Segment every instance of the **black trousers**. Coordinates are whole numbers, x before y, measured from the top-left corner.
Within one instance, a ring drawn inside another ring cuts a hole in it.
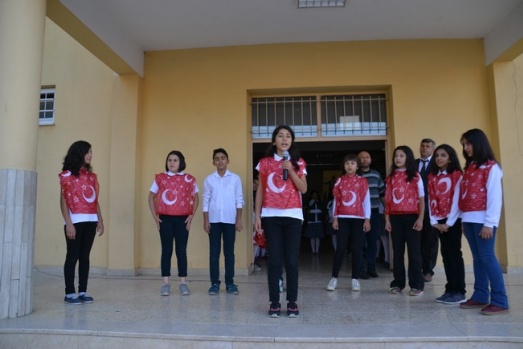
[[[462,243],[461,244],[462,236],[461,221],[459,218],[447,232],[441,233],[433,228],[439,236],[441,244],[441,251],[447,282],[445,286],[445,293],[459,293],[464,294],[466,293],[465,286],[465,275],[464,262],[461,249]],[[437,222],[441,224],[444,224],[446,220]]]
[[[78,261],[79,281],[78,292],[86,292],[88,280],[90,264],[90,253],[96,233],[97,222],[82,222],[74,224],[76,231],[75,239],[69,239],[65,235],[67,250],[66,259],[64,265],[65,295],[69,294],[76,293],[74,282],[76,265]],[[66,232],[65,224],[64,227],[64,236]]]
[[[401,289],[405,288],[406,282],[406,275],[404,259],[405,249],[405,245],[407,245],[408,261],[408,269],[409,287],[420,290],[424,290],[424,282],[421,265],[420,240],[420,235],[424,233],[413,229],[414,224],[419,215],[411,214],[407,215],[391,215],[390,220],[392,229],[391,233],[393,248],[393,272],[394,280],[391,282],[390,287],[398,287]]]
[[[363,244],[364,238],[363,226],[364,220],[355,218],[339,218],[338,221],[339,229],[337,235],[337,247],[335,253],[332,270],[332,277],[338,278],[340,268],[344,258],[348,243],[350,241],[352,260],[352,279],[358,279],[362,257]]]
[[[438,233],[433,228],[430,223],[429,213],[425,212],[423,224],[423,228],[421,232],[421,245],[422,267],[422,271],[424,275],[426,274],[435,275],[433,270],[436,264],[438,253]]]
[[[287,217],[266,217],[262,219],[262,224],[265,234],[268,259],[268,278],[269,296],[270,302],[278,303],[280,298],[279,289],[279,280],[282,273],[282,267],[284,262],[286,271],[287,299],[288,302],[296,302],[298,294],[298,276],[299,252],[301,240],[302,221],[298,219]]]
[[[161,269],[162,277],[166,277],[171,276],[171,261],[173,250],[173,243],[174,241],[178,268],[178,277],[187,277],[187,252],[186,254],[189,233],[187,230],[185,221],[188,216],[180,216],[160,215],[161,222],[160,225],[160,234],[162,250],[161,257]]]

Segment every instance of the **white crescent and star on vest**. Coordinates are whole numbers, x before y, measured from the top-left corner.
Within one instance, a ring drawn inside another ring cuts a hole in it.
[[[84,191],[82,191],[82,195],[86,202],[91,203],[93,203],[96,199],[96,194],[95,190],[93,186],[88,186],[92,191],[92,195],[90,197],[86,197],[84,193]]]
[[[191,183],[192,182],[192,178],[188,176],[185,176],[184,180],[186,181],[184,182]]]
[[[395,194],[395,193],[396,190],[400,190],[400,188],[396,188],[392,190],[392,195],[393,201],[395,204],[399,204],[400,203],[404,200],[404,196],[400,197],[402,198],[397,198]]]
[[[350,191],[348,192],[352,194],[352,196],[351,201],[350,199],[347,203],[347,201],[343,201],[342,199],[342,204],[345,206],[350,206],[354,204],[356,200],[357,196],[355,192],[354,191]]]
[[[451,188],[451,179],[447,177],[448,178],[442,178],[442,179],[438,181],[438,186],[443,183],[444,184],[447,186],[442,194],[446,194]]]
[[[286,187],[286,184],[285,184],[280,188],[275,185],[273,181],[273,176],[274,178],[275,173],[271,173],[268,177],[267,183],[270,190],[276,193],[280,193],[284,191]]]
[[[167,189],[162,194],[162,201],[166,204],[170,206],[174,204],[177,200],[177,197],[174,198],[174,200],[168,200],[167,197],[167,193],[173,190]]]

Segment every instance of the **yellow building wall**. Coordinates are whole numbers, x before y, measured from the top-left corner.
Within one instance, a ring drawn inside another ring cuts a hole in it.
[[[165,155],[172,149],[181,149],[188,161],[187,171],[197,177],[200,184],[212,168],[210,162],[211,149],[220,145],[231,151],[231,169],[239,173],[243,180],[251,178],[248,99],[249,91],[286,89],[286,93],[311,89],[319,89],[387,86],[391,93],[390,145],[409,144],[417,154],[420,138],[430,137],[441,143],[448,143],[459,149],[459,138],[462,132],[472,127],[478,127],[489,131],[490,125],[482,41],[478,40],[434,41],[361,42],[271,45],[217,48],[154,52],[146,53],[141,145],[143,169],[141,181],[144,189],[140,200],[144,203],[154,172],[162,171]],[[156,265],[158,256],[152,218],[144,208],[141,218],[142,250],[140,265],[146,268]],[[190,267],[206,267],[207,251],[199,253],[208,244],[200,225],[202,217],[198,217],[189,242]],[[238,246],[248,247],[251,239],[245,231]]]
[[[35,237],[35,265],[46,266],[61,266],[65,260],[66,248],[63,227],[63,220],[59,207],[60,189],[58,175],[61,171],[63,160],[70,145],[76,140],[87,140],[93,147],[93,168],[98,177],[101,188],[100,204],[108,225],[110,215],[107,211],[110,156],[111,111],[114,73],[54,24],[51,20],[46,20],[46,27],[42,81],[42,86],[56,86],[55,126],[40,126],[38,133],[38,145],[37,164],[38,180]],[[108,260],[107,235],[96,239],[91,254],[91,267],[96,268],[105,268]]]
[[[496,251],[502,265],[506,266],[506,269],[521,267],[523,263],[523,256],[520,251],[523,244],[523,220],[520,204],[523,193],[523,185],[521,181],[521,173],[523,173],[523,130],[521,126],[523,122],[523,54],[513,61],[507,62],[496,62],[488,67],[489,84],[491,107],[493,118],[492,122],[493,134],[492,142],[504,173],[503,182],[503,194],[504,198],[503,215],[500,224],[500,232],[497,242]]]
[[[460,154],[459,136],[466,130],[477,126],[492,134],[492,121],[482,40],[379,41],[367,42],[267,45],[152,52],[145,53],[145,71],[138,103],[136,134],[130,134],[136,141],[136,148],[131,154],[111,145],[115,97],[115,78],[112,72],[54,25],[48,22],[46,35],[43,85],[57,85],[57,123],[53,126],[40,128],[39,137],[38,170],[39,175],[35,265],[61,266],[65,257],[65,245],[58,202],[59,189],[57,175],[68,146],[77,139],[85,139],[93,144],[94,157],[93,164],[102,188],[100,200],[106,225],[117,229],[118,222],[126,217],[113,217],[107,207],[130,197],[106,187],[116,180],[109,168],[115,169],[114,162],[133,155],[135,162],[135,185],[128,184],[135,202],[134,231],[127,232],[133,243],[125,248],[118,248],[118,243],[108,243],[108,236],[96,239],[92,254],[92,266],[109,269],[135,268],[142,272],[159,274],[160,240],[147,204],[147,196],[155,174],[163,171],[167,152],[176,149],[184,153],[187,163],[186,172],[196,176],[201,193],[204,178],[214,171],[211,158],[213,148],[223,147],[230,153],[230,169],[242,177],[246,205],[243,214],[243,232],[237,234],[236,261],[239,273],[245,273],[251,261],[252,172],[249,95],[261,91],[284,92],[325,91],[381,88],[389,94],[389,151],[398,144],[410,145],[417,155],[420,138],[426,137],[454,146]],[[189,235],[188,254],[190,275],[208,272],[208,238],[204,231],[200,204]],[[463,239],[466,264],[472,263],[467,245]],[[173,255],[173,275],[176,275],[176,259]],[[129,253],[134,254],[130,260],[124,256]]]

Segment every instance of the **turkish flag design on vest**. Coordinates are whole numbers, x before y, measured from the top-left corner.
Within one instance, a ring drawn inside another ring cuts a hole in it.
[[[192,175],[186,174],[176,175],[170,176],[165,173],[155,175],[155,181],[157,184],[159,189],[156,198],[157,214],[165,215],[178,216],[192,215],[194,208],[194,197],[196,180]]]
[[[364,217],[364,209],[363,204],[368,188],[368,181],[364,178],[357,175],[350,175],[346,174],[338,179],[335,184],[333,190],[333,195],[335,199],[335,205],[334,216],[345,215]]]
[[[62,194],[71,213],[76,214],[97,214],[97,200],[99,187],[96,174],[90,172],[83,168],[79,172],[79,176],[75,177],[70,171],[63,171],[59,176]]]
[[[259,169],[260,181],[264,195],[263,206],[264,207],[280,209],[297,208],[302,208],[301,194],[297,189],[291,179],[283,180],[282,175],[283,171],[282,166],[282,160],[277,161],[272,157],[267,157],[260,160]],[[305,165],[306,165],[304,160],[300,158],[298,162],[299,168],[297,173],[300,177],[304,175]]]
[[[441,173],[437,175],[431,174],[428,175],[428,188],[430,209],[433,216],[444,218],[450,214],[452,202],[457,184],[462,175],[460,171],[454,171],[450,174]]]

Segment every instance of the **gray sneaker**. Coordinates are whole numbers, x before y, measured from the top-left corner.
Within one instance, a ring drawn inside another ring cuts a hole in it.
[[[460,304],[466,302],[467,300],[464,294],[458,293],[454,293],[450,295],[442,301],[443,304],[452,305]]]
[[[161,296],[169,296],[170,294],[170,284],[164,284],[163,286],[162,284],[161,291]]]
[[[179,286],[181,296],[182,295],[190,295],[190,291],[189,288],[186,283],[181,283]]]

